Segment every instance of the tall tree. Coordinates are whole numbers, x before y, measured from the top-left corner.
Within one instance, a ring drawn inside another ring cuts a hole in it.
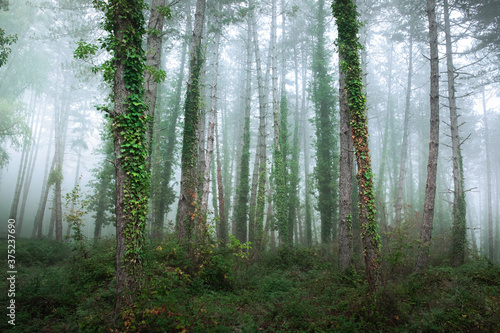
[[[382,285],[380,247],[380,237],[377,232],[378,227],[375,217],[376,213],[373,180],[373,175],[368,144],[368,132],[366,110],[366,99],[363,92],[362,76],[359,51],[361,46],[357,35],[360,25],[356,8],[352,0],[335,0],[332,5],[333,14],[336,19],[338,34],[339,55],[342,60],[341,68],[345,75],[345,86],[349,108],[351,131],[358,169],[357,175],[359,200],[359,218],[362,229],[362,238],[364,250],[365,272],[371,293],[375,291]]]
[[[319,0],[316,20],[317,24],[316,31],[316,44],[314,48],[312,62],[312,73],[313,77],[312,86],[312,99],[315,109],[316,142],[317,152],[317,161],[315,171],[315,175],[318,188],[318,209],[320,214],[321,224],[321,241],[324,245],[332,243],[332,236],[336,237],[336,219],[338,201],[337,182],[337,172],[335,164],[335,160],[337,157],[337,141],[334,134],[338,124],[334,115],[335,107],[335,95],[333,87],[333,79],[329,72],[327,65],[329,62],[326,49],[326,11],[324,7],[325,0]]]
[[[208,130],[207,137],[207,144],[205,162],[205,167],[203,179],[202,194],[201,207],[202,213],[206,214],[207,212],[209,191],[210,176],[210,172],[212,164],[213,150],[217,101],[218,70],[219,68],[219,53],[222,30],[222,25],[219,17],[217,14],[215,18],[214,33],[215,33],[214,42],[213,69],[210,99],[210,109]],[[220,13],[220,2],[215,0],[215,11]]]
[[[179,202],[178,207],[178,240],[185,243],[190,247],[195,239],[193,239],[195,228],[195,215],[198,198],[197,189],[197,151],[198,147],[197,130],[201,106],[201,96],[200,85],[201,71],[204,61],[201,44],[205,14],[206,0],[197,0],[196,7],[193,35],[190,49],[189,74],[184,110],[185,111],[183,139],[181,161],[181,185]]]
[[[353,165],[351,129],[349,115],[349,107],[347,99],[347,92],[345,86],[345,74],[339,63],[339,100],[340,144],[339,173],[339,233],[338,237],[339,249],[339,268],[344,271],[351,265],[353,253],[352,217]]]
[[[286,180],[286,171],[284,153],[282,146],[280,108],[278,97],[278,79],[276,38],[277,40],[277,7],[276,0],[272,0],[272,16],[271,31],[272,81],[272,106],[273,114],[274,136],[274,152],[273,156],[274,166],[274,179],[275,185],[274,206],[274,220],[278,227],[282,241],[288,241],[288,216]]]
[[[181,109],[182,86],[185,74],[185,66],[187,54],[187,49],[190,38],[192,23],[190,13],[187,15],[186,26],[182,45],[179,72],[176,83],[172,106],[172,110],[169,116],[167,117],[166,144],[161,145],[159,154],[161,154],[163,159],[163,164],[160,172],[161,176],[161,186],[157,206],[154,211],[156,215],[154,219],[153,234],[153,238],[159,238],[164,227],[165,216],[168,212],[168,208],[175,200],[175,195],[171,185],[172,175],[174,171],[175,159],[175,149],[178,139],[176,130]]]
[[[246,46],[247,50],[246,59],[246,78],[245,105],[244,124],[242,138],[243,144],[241,154],[239,181],[237,192],[238,197],[237,204],[235,211],[236,227],[236,236],[242,243],[247,241],[247,224],[249,191],[250,191],[249,183],[250,159],[250,120],[251,98],[251,66],[252,62],[251,35],[251,19],[249,15],[247,18],[247,33]]]
[[[142,274],[146,219],[148,209],[150,174],[147,169],[148,153],[148,145],[146,137],[149,120],[144,88],[145,53],[142,47],[142,40],[146,30],[143,12],[145,5],[144,0],[110,0],[96,3],[97,8],[103,11],[105,15],[104,29],[110,33],[102,45],[113,57],[104,64],[104,77],[112,86],[113,109],[107,109],[112,122],[111,128],[113,137],[115,158],[114,158],[116,189],[115,207],[116,221],[116,300],[115,307],[117,311],[130,304],[140,292]]]
[[[494,258],[494,226],[493,222],[492,199],[492,192],[491,167],[490,138],[488,116],[488,112],[486,104],[485,89],[483,85],[482,92],[483,116],[484,135],[485,147],[486,168],[487,188],[487,211],[488,231],[487,235],[488,243],[488,258],[493,261]]]
[[[419,246],[419,250],[417,260],[415,264],[415,269],[418,273],[427,266],[429,250],[433,225],[436,189],[437,163],[438,159],[439,137],[439,65],[438,42],[438,36],[436,16],[436,8],[435,0],[427,0],[427,12],[429,27],[430,65],[430,134],[429,151],[427,169],[427,180],[426,185],[423,218],[423,222],[420,236],[421,242]]]
[[[464,188],[463,169],[463,164],[459,131],[457,105],[455,91],[455,82],[456,72],[453,62],[453,55],[451,35],[450,12],[448,0],[444,0],[444,12],[445,34],[446,49],[447,71],[449,110],[450,110],[450,125],[452,155],[453,177],[453,221],[452,244],[452,258],[453,264],[457,266],[463,264],[465,257],[465,251],[467,243],[466,230],[466,205]]]

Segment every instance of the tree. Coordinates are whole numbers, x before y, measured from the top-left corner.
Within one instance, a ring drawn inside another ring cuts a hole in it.
[[[249,15],[247,18],[247,36],[246,45],[247,49],[246,60],[246,78],[245,82],[246,88],[245,97],[246,101],[245,105],[244,124],[242,138],[243,143],[241,155],[239,178],[239,182],[237,190],[238,199],[235,211],[236,227],[236,236],[242,244],[247,241],[247,227],[248,203],[250,187],[249,183],[250,161],[250,122],[251,100],[251,66],[252,62],[251,35],[251,19]]]
[[[337,158],[337,141],[335,138],[334,133],[337,127],[337,122],[334,115],[335,105],[335,96],[333,88],[333,80],[328,71],[327,65],[329,61],[325,47],[326,13],[324,9],[324,0],[319,0],[318,5],[316,35],[317,41],[313,52],[312,65],[311,64],[313,77],[312,86],[312,99],[315,109],[315,115],[317,159],[317,164],[314,172],[318,188],[318,210],[320,214],[321,224],[321,242],[325,245],[330,244],[332,240],[332,236],[336,237],[336,219],[338,199],[337,182],[338,173],[336,169],[335,162]]]
[[[201,105],[200,78],[204,60],[202,52],[201,43],[204,21],[206,2],[205,0],[197,0],[192,42],[191,41],[189,68],[189,76],[184,109],[185,113],[185,117],[181,161],[181,187],[178,208],[178,238],[180,242],[185,243],[190,247],[194,240],[193,238],[195,230],[195,213],[197,210],[196,206],[198,201],[197,186],[197,151],[198,147],[197,130]]]
[[[118,312],[123,306],[130,305],[140,291],[143,265],[143,250],[145,239],[145,230],[149,196],[150,175],[147,165],[149,156],[146,135],[149,120],[144,88],[145,52],[142,47],[142,39],[146,31],[143,11],[145,4],[143,0],[111,0],[107,2],[97,2],[96,7],[105,13],[104,29],[109,33],[102,46],[111,54],[112,58],[103,64],[105,80],[112,85],[112,92],[113,109],[105,109],[112,121],[111,128],[114,145],[114,158],[116,190],[115,206],[116,222],[116,299],[115,308]]]
[[[421,242],[419,246],[419,250],[417,260],[415,264],[415,271],[419,272],[427,266],[429,249],[432,233],[435,201],[437,168],[439,141],[439,66],[438,43],[438,37],[436,15],[436,8],[435,0],[427,0],[427,11],[429,26],[430,64],[431,69],[430,74],[430,133],[429,152],[427,168],[427,180],[426,185],[423,218],[423,222],[420,236]]]
[[[272,67],[272,106],[273,114],[274,136],[274,152],[273,156],[274,166],[275,196],[274,194],[274,219],[278,227],[282,241],[288,241],[288,217],[286,178],[286,169],[284,153],[284,147],[281,146],[282,142],[280,115],[280,107],[278,99],[278,83],[277,60],[276,42],[277,26],[276,20],[277,12],[276,0],[272,0],[272,5],[271,41]]]
[[[375,217],[376,213],[373,180],[374,176],[372,172],[370,154],[368,143],[368,133],[366,111],[366,99],[363,93],[362,77],[359,51],[361,47],[357,36],[360,24],[357,18],[358,14],[352,0],[335,0],[332,5],[333,14],[336,19],[338,31],[338,39],[339,55],[342,60],[340,64],[342,70],[345,74],[345,86],[349,108],[351,131],[353,144],[355,151],[358,172],[356,176],[358,181],[359,209],[359,218],[362,229],[362,238],[364,250],[365,272],[371,293],[375,291],[382,285],[380,249],[380,237],[377,232],[378,227]]]
[[[464,179],[463,164],[459,131],[457,105],[455,93],[455,83],[456,71],[454,67],[453,61],[450,20],[450,13],[448,0],[444,0],[444,12],[445,34],[446,51],[447,67],[448,95],[450,115],[450,130],[452,154],[453,178],[453,220],[452,243],[452,258],[453,264],[457,266],[463,264],[465,257],[465,251],[467,243],[466,232],[466,204],[464,188]]]

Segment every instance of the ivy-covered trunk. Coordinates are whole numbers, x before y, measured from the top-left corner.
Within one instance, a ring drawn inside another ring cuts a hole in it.
[[[437,166],[439,142],[439,65],[438,42],[438,34],[435,7],[436,7],[435,0],[427,0],[427,10],[429,26],[430,60],[430,66],[431,70],[430,77],[430,133],[429,152],[427,168],[427,180],[426,185],[423,218],[423,222],[420,236],[421,240],[417,260],[415,266],[415,271],[419,272],[427,266],[429,250],[433,225],[436,189]]]
[[[314,104],[315,111],[315,115],[317,158],[317,163],[314,171],[318,189],[318,210],[320,214],[321,226],[321,243],[325,245],[330,244],[332,239],[336,237],[336,217],[338,200],[337,199],[337,172],[334,160],[336,159],[337,141],[333,133],[337,127],[336,120],[334,115],[335,107],[335,95],[333,87],[333,78],[329,75],[327,65],[329,62],[325,46],[326,21],[325,0],[318,1],[316,35],[317,41],[313,51],[312,68],[313,75],[312,94],[312,100]]]
[[[188,244],[188,249],[196,239],[193,239],[195,231],[196,215],[198,202],[197,171],[198,144],[197,133],[201,104],[201,97],[200,85],[201,71],[204,60],[202,55],[201,42],[204,21],[206,2],[205,0],[197,0],[192,42],[190,50],[190,69],[184,109],[185,113],[184,128],[181,161],[181,172],[180,195],[178,207],[178,238],[179,242]]]
[[[339,181],[339,233],[338,237],[339,251],[339,267],[342,271],[348,268],[352,264],[353,248],[352,219],[352,206],[353,166],[351,128],[349,120],[349,108],[347,100],[347,94],[345,88],[345,74],[339,64],[339,91],[340,135]]]
[[[147,168],[148,153],[146,135],[149,120],[147,116],[148,108],[144,101],[144,87],[145,53],[142,47],[142,39],[145,32],[145,22],[142,10],[146,7],[143,0],[111,0],[107,3],[98,3],[98,8],[104,11],[106,19],[103,27],[110,33],[105,43],[105,48],[113,54],[111,60],[106,63],[104,77],[112,84],[114,109],[108,110],[112,123],[111,127],[113,137],[115,158],[116,186],[115,208],[116,220],[116,300],[115,307],[117,311],[126,306],[130,306],[140,291],[143,266],[143,250],[145,239],[145,230],[148,207],[150,177]]]
[[[357,36],[360,25],[356,8],[352,0],[335,0],[332,6],[334,16],[337,20],[339,53],[342,60],[340,64],[342,70],[345,75],[345,86],[349,108],[351,132],[358,170],[357,174],[359,202],[359,218],[362,229],[362,238],[364,250],[365,272],[368,281],[370,292],[376,291],[382,285],[380,245],[380,237],[377,232],[378,227],[375,217],[376,213],[372,170],[370,154],[368,144],[368,132],[366,110],[366,99],[363,93],[363,85],[359,51],[361,47]]]

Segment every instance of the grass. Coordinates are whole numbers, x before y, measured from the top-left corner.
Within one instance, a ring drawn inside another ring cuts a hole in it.
[[[225,248],[208,245],[190,259],[171,235],[167,240],[148,246],[142,293],[131,310],[117,320],[113,317],[115,256],[113,239],[105,239],[96,244],[88,243],[82,248],[49,240],[18,240],[16,246],[17,279],[16,284],[16,327],[9,326],[5,317],[0,323],[0,332],[185,332],[429,332],[500,332],[500,267],[481,257],[471,260],[461,267],[453,268],[434,260],[434,265],[422,274],[411,273],[411,255],[388,253],[384,267],[386,279],[385,287],[375,295],[369,295],[362,266],[355,266],[342,274],[337,270],[334,256],[323,249],[287,248],[248,258],[237,247]],[[6,278],[1,281],[4,296],[8,289]],[[394,247],[400,252],[407,251],[399,247]]]

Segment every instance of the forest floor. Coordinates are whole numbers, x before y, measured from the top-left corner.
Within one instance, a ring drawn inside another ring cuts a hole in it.
[[[422,274],[411,273],[411,259],[399,260],[400,256],[385,258],[384,271],[386,279],[385,285],[376,295],[369,295],[362,266],[356,267],[344,273],[338,272],[334,256],[316,248],[309,249],[300,247],[267,252],[258,257],[248,258],[237,241],[221,249],[209,244],[189,259],[184,251],[172,239],[149,245],[146,254],[145,277],[141,295],[131,311],[115,322],[113,316],[115,259],[113,239],[105,239],[94,245],[90,242],[79,246],[47,240],[18,240],[16,246],[17,275],[16,280],[16,326],[10,326],[4,313],[0,326],[1,332],[189,332],[458,332],[500,332],[500,267],[479,256],[458,268],[436,263]],[[4,300],[9,288],[5,276],[0,284]],[[5,240],[2,247],[7,248]]]

